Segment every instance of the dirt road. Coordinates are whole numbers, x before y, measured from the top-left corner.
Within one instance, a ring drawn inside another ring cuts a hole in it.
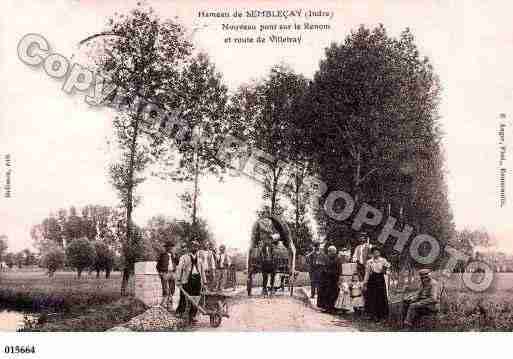
[[[231,303],[229,308],[230,318],[224,318],[221,326],[217,329],[213,329],[208,326],[208,319],[205,317],[198,317],[199,321],[195,326],[195,330],[210,331],[214,330],[217,331],[355,331],[350,322],[332,315],[322,313],[311,308],[298,299],[287,296],[280,296],[270,297],[257,296],[251,297],[240,298]]]

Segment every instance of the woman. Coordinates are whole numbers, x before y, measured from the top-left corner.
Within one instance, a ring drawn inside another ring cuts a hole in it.
[[[335,303],[338,297],[339,291],[338,286],[338,282],[340,274],[340,266],[337,259],[337,250],[335,246],[329,246],[325,264],[322,269],[320,279],[320,284],[317,302],[318,307],[325,312],[334,312],[335,308]]]
[[[386,270],[390,268],[389,262],[381,256],[381,250],[377,247],[373,247],[371,251],[371,258],[367,261],[364,281],[365,297],[365,310],[371,317],[377,321],[384,319],[388,316],[388,304],[385,279]]]

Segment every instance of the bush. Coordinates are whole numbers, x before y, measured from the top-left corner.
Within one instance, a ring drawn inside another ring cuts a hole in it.
[[[110,278],[109,277],[114,265],[114,253],[106,244],[98,241],[95,245],[95,258],[93,268],[97,273],[97,277],[99,277],[100,271],[105,271],[106,275],[106,278]]]
[[[66,253],[67,261],[68,265],[73,268],[77,271],[78,278],[80,278],[83,270],[93,266],[95,259],[95,248],[92,242],[85,238],[81,238],[72,241],[66,249]]]
[[[63,250],[59,247],[55,247],[48,250],[42,257],[42,261],[41,263],[42,267],[48,270],[48,274],[51,278],[55,272],[60,269],[64,267],[65,259],[65,254]]]

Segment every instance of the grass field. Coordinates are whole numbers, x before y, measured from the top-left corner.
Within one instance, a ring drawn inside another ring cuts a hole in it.
[[[120,298],[121,275],[117,272],[112,273],[110,279],[98,278],[84,274],[81,279],[77,279],[75,273],[69,272],[56,272],[53,278],[49,278],[44,272],[13,272],[0,273],[0,298],[4,306],[37,312],[44,311],[68,311],[75,307],[97,305],[110,303]]]
[[[24,311],[41,313],[39,317],[40,326],[26,328],[26,330],[49,331],[103,331],[124,323],[145,311],[146,307],[143,303],[133,298],[120,298],[121,273],[116,272],[112,273],[110,279],[98,278],[84,274],[79,280],[73,272],[57,272],[52,279],[42,272],[9,272],[0,274],[0,302],[4,307]]]

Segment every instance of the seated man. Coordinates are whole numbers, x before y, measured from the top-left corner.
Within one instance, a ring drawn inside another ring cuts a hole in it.
[[[404,300],[403,314],[405,314],[404,327],[412,327],[414,322],[419,316],[438,312],[439,308],[439,297],[438,284],[435,280],[431,278],[431,272],[427,269],[419,270],[419,273],[422,285],[421,289],[413,296]]]

